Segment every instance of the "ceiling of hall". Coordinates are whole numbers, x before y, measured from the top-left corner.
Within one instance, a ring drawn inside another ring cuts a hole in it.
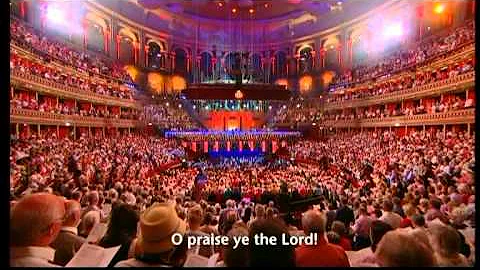
[[[137,4],[154,13],[166,11],[178,15],[189,16],[194,18],[198,18],[222,20],[247,20],[251,19],[258,20],[266,20],[285,19],[302,15],[308,13],[316,15],[321,15],[329,12],[342,5],[347,0],[161,0],[137,0]]]

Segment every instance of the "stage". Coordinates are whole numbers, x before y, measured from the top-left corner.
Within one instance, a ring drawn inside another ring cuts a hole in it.
[[[276,153],[278,149],[285,148],[293,143],[302,136],[301,132],[295,131],[167,131],[164,136],[167,138],[180,140],[183,147],[197,153],[214,153],[216,154],[223,153],[227,154],[231,153],[237,156],[256,154]]]

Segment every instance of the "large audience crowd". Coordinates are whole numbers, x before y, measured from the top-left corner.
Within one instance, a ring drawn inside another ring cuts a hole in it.
[[[348,88],[355,84],[362,83],[369,80],[381,78],[383,76],[391,76],[395,73],[424,63],[441,55],[447,54],[469,43],[474,42],[475,38],[475,21],[470,21],[463,25],[445,33],[427,39],[415,44],[410,48],[401,48],[383,60],[377,61],[373,64],[362,64],[355,67],[336,77],[330,86],[331,91],[336,91]]]
[[[10,24],[11,43],[34,52],[35,54],[42,55],[46,58],[53,60],[74,68],[79,73],[91,74],[126,82],[131,82],[131,78],[121,65],[104,58],[84,52],[80,52],[73,48],[65,45],[65,39],[61,42],[52,39],[53,36],[48,36],[44,33],[35,29],[24,22],[12,16]]]
[[[398,138],[392,132],[337,135],[323,142],[302,140],[289,148],[297,161],[280,163],[257,162],[253,159],[223,160],[220,165],[182,166],[161,172],[151,173],[155,168],[183,157],[184,153],[174,140],[155,139],[136,135],[105,139],[83,138],[77,141],[42,138],[13,141],[11,153],[11,265],[30,266],[65,265],[74,255],[96,224],[105,223],[109,225],[106,234],[94,244],[104,247],[122,246],[109,265],[114,266],[183,266],[187,257],[199,254],[208,257],[214,253],[220,253],[217,266],[287,265],[306,266],[435,266],[471,266],[474,262],[475,197],[474,170],[474,137],[465,133],[432,134],[421,132]],[[248,245],[236,250],[232,246],[198,245],[188,248],[183,244],[174,248],[169,237],[175,232],[192,236],[224,235],[230,237],[241,235],[252,237],[259,233],[280,238],[283,233],[291,236],[319,233],[320,239],[316,246],[269,246]],[[292,208],[292,203],[311,201],[306,207],[311,210]],[[65,234],[75,238],[73,242],[64,240]],[[39,226],[52,229],[38,232]],[[282,260],[273,255],[283,253]],[[36,213],[48,208],[44,215]]]
[[[174,130],[190,130],[195,129],[199,126],[183,107],[182,103],[177,99],[172,98],[170,99],[166,99],[160,104],[147,104],[143,106],[143,110],[140,114],[138,118],[141,121],[148,122],[160,127],[169,129]]]
[[[120,247],[107,266],[124,267],[207,266],[198,256],[209,261],[208,265],[220,267],[265,266],[322,266],[331,267],[370,266],[422,267],[429,266],[475,266],[475,135],[460,131],[445,132],[411,132],[401,137],[392,132],[372,132],[340,133],[319,141],[300,139],[287,147],[291,157],[235,157],[189,162],[187,152],[179,140],[136,134],[106,137],[57,138],[55,134],[10,140],[10,265],[31,267],[68,266],[80,249],[88,244],[97,247],[87,260],[94,261],[105,254],[103,248]],[[451,52],[474,39],[474,23],[469,23],[445,35],[433,38],[412,49],[401,51],[373,66],[360,66],[334,80],[335,91],[415,65],[419,65],[441,54]],[[12,43],[84,72],[119,81],[129,80],[125,72],[114,64],[69,48],[40,34],[14,18],[11,22]],[[273,118],[275,122],[295,121],[304,122],[328,119],[365,118],[440,112],[472,107],[474,101],[457,96],[453,99],[436,101],[427,109],[423,104],[402,108],[323,115],[317,109],[318,104],[302,105],[295,100],[280,108]],[[37,75],[48,81],[102,94],[131,99],[133,93],[128,89],[81,76],[70,76],[45,64],[36,63],[13,52],[10,64],[14,72]],[[403,74],[399,81],[387,80],[383,83],[339,98],[350,99],[382,94],[455,77],[473,70],[474,60],[468,60],[434,72],[417,74],[415,78]],[[145,104],[143,112],[127,116],[168,129],[193,129],[198,127],[178,99],[164,99],[161,104]],[[54,105],[42,99],[28,99],[13,95],[11,101],[13,107],[57,113],[111,117],[111,112],[93,107],[89,110],[71,106],[61,101]],[[225,235],[229,243],[189,243],[186,237],[207,238]],[[314,244],[279,244],[299,236],[307,236],[313,233],[319,235]],[[253,239],[261,234],[277,240],[277,245],[258,245]],[[235,246],[234,239],[240,236],[249,237],[249,244]],[[90,237],[102,223],[107,230],[92,241]],[[176,244],[171,240],[174,234],[184,235],[183,240]]]
[[[107,95],[127,99],[133,99],[133,88],[117,82],[103,80],[99,80],[96,78],[90,76],[80,75],[80,73],[70,74],[60,68],[48,65],[47,63],[40,63],[21,56],[12,51],[10,57],[10,67],[11,71],[19,73],[23,75],[33,75],[43,79],[51,84],[61,88],[65,86],[74,87],[81,90],[103,95]]]
[[[411,72],[406,72],[394,78],[380,80],[376,82],[366,83],[359,86],[347,89],[342,89],[330,94],[322,100],[316,100],[308,102],[303,100],[294,99],[279,107],[271,119],[271,123],[301,123],[318,122],[322,120],[340,120],[353,119],[380,118],[393,116],[412,115],[428,113],[446,112],[450,110],[456,110],[474,107],[474,100],[471,96],[467,97],[456,96],[455,98],[442,100],[438,98],[431,104],[427,107],[424,103],[410,104],[402,108],[398,106],[390,107],[371,106],[367,108],[360,108],[349,113],[328,111],[323,114],[318,106],[323,103],[338,102],[371,97],[431,84],[431,87],[438,87],[431,83],[440,82],[449,79],[459,80],[460,76],[468,73],[474,70],[474,61],[472,58],[455,63],[451,63],[447,66],[433,70],[419,71],[414,74]]]

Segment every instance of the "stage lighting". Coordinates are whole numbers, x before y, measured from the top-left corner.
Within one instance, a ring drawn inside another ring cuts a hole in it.
[[[47,10],[46,16],[48,20],[49,21],[55,24],[61,24],[66,22],[64,21],[66,21],[64,12],[58,7],[54,5],[48,5]]]
[[[434,8],[434,12],[438,14],[439,14],[443,13],[445,9],[445,5],[443,4],[436,4]]]
[[[150,122],[149,121],[148,126],[152,126],[152,123]]]
[[[169,105],[168,101],[166,104],[167,108]]]
[[[385,26],[383,33],[384,37],[388,38],[391,37],[401,37],[403,34],[403,28],[401,24],[402,23],[397,23],[393,24],[390,24]]]

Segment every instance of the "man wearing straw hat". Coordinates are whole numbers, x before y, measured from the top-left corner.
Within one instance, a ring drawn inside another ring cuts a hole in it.
[[[178,217],[173,204],[167,203],[156,203],[149,208],[141,215],[139,223],[139,235],[136,242],[135,258],[121,261],[114,266],[117,267],[153,267],[180,266],[185,262],[187,248],[186,241],[177,246],[172,243],[172,235],[177,234],[184,235],[186,231],[186,223]]]

